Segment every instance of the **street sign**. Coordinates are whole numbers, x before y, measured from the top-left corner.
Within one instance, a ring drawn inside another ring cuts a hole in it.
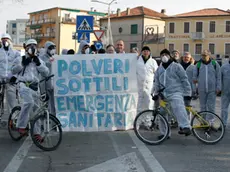
[[[76,25],[77,25],[76,29],[78,33],[84,32],[87,33],[93,32],[93,28],[94,20],[93,16],[77,16],[77,21]]]
[[[101,39],[104,33],[104,30],[94,30],[95,37],[96,37],[98,41],[101,41]]]
[[[103,46],[102,42],[94,42],[94,44],[97,50],[99,50],[103,48]]]
[[[90,43],[90,33],[80,32],[78,34],[78,42],[81,42],[79,41],[84,40]]]

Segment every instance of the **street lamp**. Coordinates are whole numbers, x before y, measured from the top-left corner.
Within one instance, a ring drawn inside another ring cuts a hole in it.
[[[116,0],[113,0],[109,2],[109,3],[97,0],[91,0],[91,2],[95,2],[103,4],[108,6],[108,25],[107,34],[109,41],[108,42],[109,44],[113,44],[113,40],[111,27],[110,16],[110,11],[111,9],[110,8],[113,3],[116,4],[117,4]]]

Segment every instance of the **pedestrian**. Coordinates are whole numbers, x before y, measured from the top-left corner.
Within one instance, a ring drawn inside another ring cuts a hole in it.
[[[138,96],[137,113],[141,112],[141,111],[149,109],[153,109],[154,105],[154,103],[151,96],[151,93],[153,93],[154,87],[154,76],[156,71],[158,67],[157,63],[152,57],[150,54],[151,52],[149,47],[148,46],[144,46],[142,49],[142,55],[138,57],[137,62],[137,76]]]
[[[37,57],[37,41],[33,39],[29,39],[26,43],[26,55],[22,57],[18,57],[18,58],[14,60],[12,67],[12,72],[13,74],[17,74],[19,83],[19,94],[23,101],[22,108],[18,118],[17,121],[16,127],[18,128],[18,132],[23,136],[27,135],[27,131],[28,132],[26,129],[29,119],[29,115],[33,111],[34,111],[38,108],[39,98],[38,92],[39,92],[38,86],[39,80],[40,75],[44,76],[48,76],[49,72],[49,69],[48,69],[43,61]],[[41,141],[42,137],[38,133],[39,129],[37,125],[36,129],[35,133],[36,133],[34,137],[39,141]]]
[[[105,48],[104,50],[103,48],[99,50],[98,53],[99,54],[105,54],[106,53]]]
[[[116,54],[115,47],[113,45],[109,44],[106,48],[106,53],[109,54]]]
[[[228,112],[230,101],[230,60],[229,62],[224,64],[224,65],[221,66],[221,78],[222,82],[221,87],[222,85],[221,92],[221,117],[225,127],[227,126],[228,120]]]
[[[53,74],[52,69],[52,63],[55,59],[54,60],[54,56],[56,53],[56,46],[53,42],[49,41],[48,41],[45,43],[44,52],[41,56],[38,57],[45,63],[46,66],[49,70],[49,75]],[[41,93],[47,93],[49,97],[48,106],[49,113],[53,115],[56,115],[55,105],[54,96],[54,87],[51,79],[47,81],[40,84]],[[43,77],[40,79],[44,79]]]
[[[2,44],[2,46],[0,50],[0,81],[5,81],[9,84],[6,85],[6,97],[8,108],[7,107],[9,114],[16,105],[16,87],[14,84],[14,83],[17,79],[15,74],[14,76],[11,71],[11,69],[13,61],[19,57],[21,57],[21,54],[17,51],[12,49],[13,43],[12,45],[12,40],[9,34],[2,34],[1,38]]]
[[[68,49],[62,49],[62,53],[60,54],[64,55],[67,55]]]
[[[125,49],[124,41],[120,39],[121,40],[117,40],[116,42],[116,46],[115,51],[116,49],[116,53],[120,54],[121,53],[125,53],[124,49]]]
[[[180,63],[180,54],[179,50],[173,50],[172,53],[172,58],[174,62]]]
[[[200,103],[200,111],[210,111],[214,113],[215,113],[216,97],[216,95],[220,93],[221,87],[221,72],[219,64],[216,61],[211,58],[209,50],[204,50],[201,55],[202,59],[198,62],[197,63],[195,68],[194,69],[193,80],[195,84],[198,84],[198,91]]]
[[[67,55],[74,55],[75,53],[76,52],[72,49],[71,49],[67,51]]]
[[[135,48],[132,48],[131,53],[136,53],[138,57],[140,55],[139,50],[137,47],[133,47]]]
[[[165,49],[161,51],[160,55],[162,62],[155,74],[155,94],[158,94],[159,90],[164,88],[163,94],[168,102],[172,111],[173,114],[175,115],[179,125],[179,134],[190,135],[191,133],[190,125],[187,113],[184,104],[184,99],[187,100],[191,100],[191,87],[189,83],[187,75],[185,71],[181,65],[173,61],[171,57],[170,52],[166,49]],[[163,124],[160,120],[159,127],[162,135],[161,135],[157,138],[162,139],[164,136],[165,130],[165,126],[163,126]],[[169,134],[169,139],[171,135],[171,131]],[[166,119],[168,115],[166,114]]]
[[[80,42],[80,44],[78,49],[78,53],[76,54],[90,54],[90,45],[87,41],[83,40]]]

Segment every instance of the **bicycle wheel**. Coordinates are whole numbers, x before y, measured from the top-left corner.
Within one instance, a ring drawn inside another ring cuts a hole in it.
[[[145,110],[147,111],[140,112],[136,117],[134,121],[134,129],[135,133],[140,140],[145,143],[151,145],[157,145],[161,143],[167,138],[168,138],[169,130],[169,125],[165,117],[158,112],[159,111],[151,110]]]
[[[40,115],[36,117],[31,122],[31,137],[35,145],[39,148],[45,151],[52,151],[57,149],[60,144],[62,140],[62,130],[60,121],[54,116],[50,114],[49,115],[49,128],[48,125],[47,116],[45,112],[43,115]],[[56,142],[54,143],[55,142],[50,140],[57,136]],[[47,144],[52,144],[50,145]]]
[[[192,131],[195,137],[200,141],[207,144],[215,144],[222,140],[222,139],[224,136],[225,132],[225,128],[223,123],[220,117],[214,113],[213,112],[205,111],[201,111],[203,112],[198,112],[198,115],[193,116],[192,120],[191,121]]]
[[[17,106],[13,108],[8,119],[8,131],[10,136],[14,141],[18,141],[24,137],[18,132],[16,125],[17,123],[17,120],[21,111],[21,107],[19,106]]]

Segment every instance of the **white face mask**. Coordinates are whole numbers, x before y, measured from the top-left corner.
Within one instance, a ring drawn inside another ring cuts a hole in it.
[[[166,63],[170,60],[169,59],[167,56],[163,56],[162,58],[162,62],[165,63]]]
[[[85,51],[85,54],[90,54],[90,49],[88,47]]]
[[[56,49],[52,49],[50,52],[51,57],[52,56],[56,54]]]
[[[37,53],[37,49],[35,48],[36,49],[29,48],[28,53],[31,55],[35,55]]]
[[[4,42],[4,47],[8,47],[9,45],[8,41]]]

